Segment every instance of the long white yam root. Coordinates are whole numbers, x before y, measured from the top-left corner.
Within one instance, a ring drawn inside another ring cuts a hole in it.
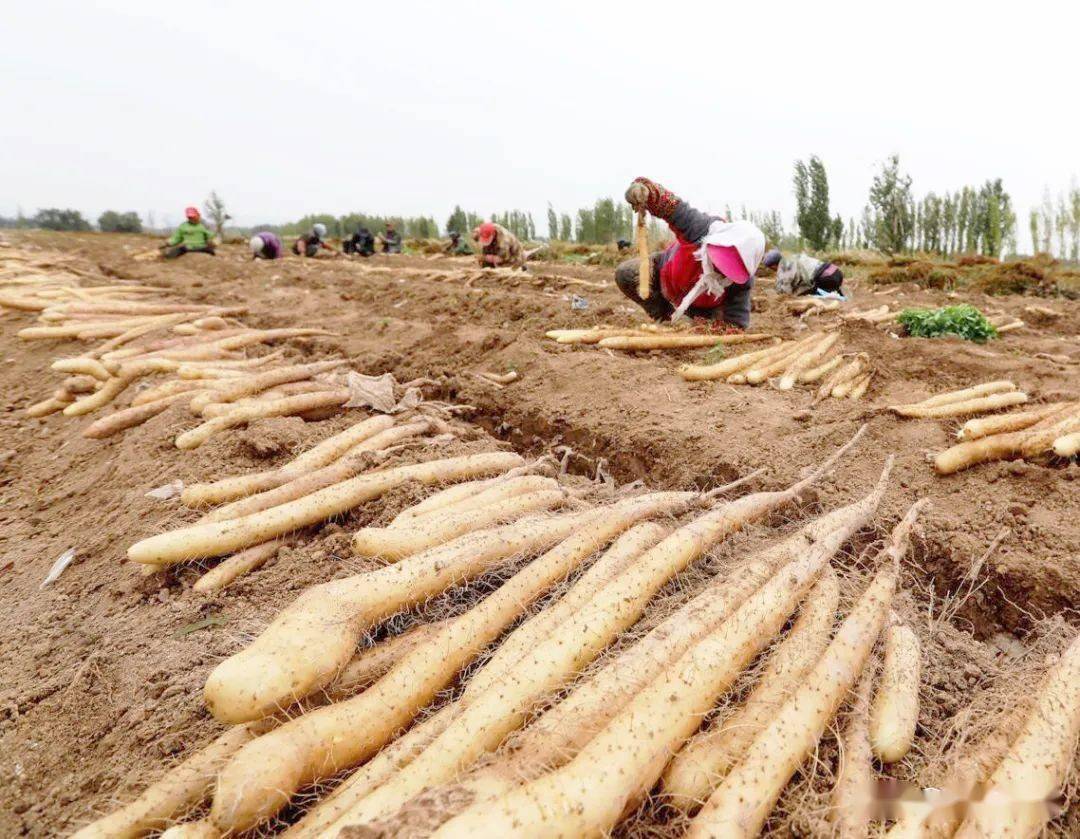
[[[936,471],[943,475],[951,474],[981,463],[997,460],[1005,460],[1017,457],[1035,457],[1052,449],[1055,441],[1062,436],[1080,430],[1080,413],[1062,420],[1058,414],[1043,420],[1032,427],[1021,431],[984,437],[955,445],[937,455],[934,462]],[[1044,426],[1047,422],[1053,425]]]
[[[1050,817],[1049,801],[1060,792],[1070,768],[1080,733],[1080,636],[1071,644],[1051,670],[1040,689],[1037,702],[1024,727],[991,777],[982,802],[976,803],[956,834],[956,839],[1024,839],[1037,836]]]
[[[305,394],[257,403],[247,406],[238,406],[236,410],[222,416],[211,419],[197,427],[178,436],[175,441],[177,448],[188,450],[198,447],[219,432],[263,418],[294,415],[321,408],[343,405],[350,397],[350,392],[346,387],[329,391]]]
[[[804,371],[799,375],[798,380],[801,383],[811,383],[819,381],[839,367],[844,361],[843,356],[837,355],[817,366]]]
[[[236,832],[253,826],[275,814],[301,786],[355,764],[379,749],[453,678],[455,674],[520,614],[521,607],[535,599],[609,540],[642,518],[683,508],[697,497],[691,493],[660,493],[619,503],[592,517],[574,535],[529,564],[479,604],[444,627],[435,638],[406,655],[367,691],[352,699],[307,713],[243,748],[220,773],[212,813],[214,824],[224,832]]]
[[[685,811],[695,811],[703,803],[801,682],[802,678],[816,663],[829,641],[839,599],[839,586],[834,572],[828,567],[802,604],[800,616],[791,630],[769,658],[767,666],[746,702],[724,720],[718,722],[708,731],[697,735],[685,745],[670,763],[663,776],[663,793],[668,802]]]
[[[399,634],[363,650],[354,657],[342,671],[340,675],[326,690],[332,697],[343,697],[353,694],[356,689],[367,686],[383,675],[407,654],[436,637],[451,619],[431,623],[419,624]]]
[[[452,509],[447,515],[434,514],[423,517],[417,525],[386,528],[362,528],[353,535],[352,545],[354,553],[361,556],[377,556],[390,560],[396,560],[453,539],[463,534],[516,519],[528,513],[551,509],[564,501],[567,494],[561,489],[549,489],[535,492],[512,495],[481,509],[458,512]]]
[[[846,695],[859,678],[886,619],[899,574],[899,562],[907,550],[911,528],[921,506],[920,502],[914,505],[892,534],[889,546],[883,552],[885,562],[797,693],[789,699],[712,796],[692,823],[687,836],[696,839],[707,837],[752,837],[758,835],[781,792],[791,777],[815,746]]]
[[[220,522],[245,517],[302,498],[320,490],[347,481],[369,468],[371,453],[382,450],[397,442],[424,434],[431,427],[427,419],[407,424],[395,426],[377,434],[357,444],[348,452],[327,466],[311,471],[272,489],[251,495],[225,505],[206,515],[201,522]]]
[[[455,709],[453,704],[449,704],[409,730],[380,751],[305,814],[304,818],[283,833],[281,839],[316,839],[323,836],[334,835],[333,830],[340,829],[339,821],[354,803],[367,795],[405,766],[431,742],[448,724]]]
[[[1055,439],[1053,446],[1054,453],[1061,457],[1073,457],[1080,453],[1080,432],[1074,432]]]
[[[555,479],[538,475],[518,474],[523,469],[517,469],[496,478],[456,485],[440,491],[400,513],[390,524],[389,528],[414,528],[422,521],[431,520],[434,515],[455,514],[484,507],[496,501],[517,495],[558,488],[558,483]]]
[[[361,475],[299,499],[255,514],[224,522],[211,522],[189,526],[142,540],[129,548],[128,557],[133,561],[147,564],[168,565],[183,561],[220,555],[256,544],[337,515],[403,484],[414,481],[424,485],[498,473],[522,464],[522,458],[515,454],[496,452],[432,461],[389,469],[368,475]]]
[[[454,542],[377,570],[311,587],[281,613],[249,646],[219,664],[210,674],[204,692],[210,711],[222,721],[241,722],[262,717],[290,704],[333,680],[337,672],[348,662],[362,633],[371,625],[397,611],[477,575],[512,555],[544,548],[561,539],[587,519],[589,514],[571,514],[524,522],[462,537]]]
[[[893,406],[889,409],[901,416],[912,418],[942,418],[982,413],[1023,404],[1028,400],[1027,394],[1019,391],[1009,391],[962,401],[945,403],[933,406],[913,405]]]
[[[703,381],[721,379],[725,379],[730,375],[747,368],[756,362],[773,354],[779,345],[775,345],[765,349],[743,354],[730,359],[726,359],[715,364],[707,365],[686,364],[679,367],[678,372],[686,381]]]
[[[832,793],[830,817],[837,839],[867,839],[873,807],[874,781],[869,733],[869,711],[874,672],[873,662],[867,665],[855,691],[841,739],[840,763]]]
[[[813,348],[821,339],[821,334],[814,334],[792,344],[784,351],[760,361],[754,365],[742,372],[746,382],[753,385],[763,383],[773,376],[784,371],[791,363],[805,352]]]
[[[224,560],[197,580],[193,586],[193,590],[200,593],[212,593],[224,589],[238,577],[262,566],[276,555],[282,543],[275,540],[248,548]]]
[[[840,529],[823,538],[813,549],[781,570],[752,595],[720,627],[694,646],[625,705],[614,717],[568,764],[510,793],[484,808],[475,806],[447,823],[433,835],[438,837],[554,835],[596,835],[612,828],[622,813],[650,789],[671,755],[700,724],[701,717],[778,631],[816,577],[844,542]],[[881,495],[880,486],[873,495],[875,507]]]
[[[464,696],[469,699],[478,696],[493,685],[498,678],[523,659],[558,628],[587,605],[600,591],[649,549],[670,533],[669,528],[653,522],[645,522],[624,533],[581,577],[558,601],[539,612],[520,626],[502,643],[480,671],[474,674],[466,686]]]
[[[904,758],[913,744],[918,717],[921,668],[921,648],[918,638],[909,626],[897,625],[889,628],[885,634],[884,658],[870,718],[870,738],[875,756],[883,763],[892,763]]]
[[[306,380],[322,373],[337,369],[348,363],[343,359],[323,362],[286,366],[233,380],[223,384],[212,397],[198,397],[192,401],[191,408],[192,412],[198,414],[212,401],[223,403],[233,402],[238,400],[284,384]]]
[[[181,495],[181,502],[190,507],[198,507],[221,503],[274,488],[309,472],[327,465],[341,457],[357,444],[393,426],[395,422],[394,418],[386,415],[377,415],[355,424],[323,441],[280,468],[252,474],[227,478],[208,484],[194,484],[186,488]]]
[[[1019,388],[1011,380],[997,380],[961,390],[943,393],[909,405],[892,407],[891,410],[909,407],[929,408],[949,404],[969,401],[976,398],[997,394],[1015,391]]]
[[[960,429],[957,435],[961,440],[973,440],[988,436],[1023,430],[1029,428],[1042,420],[1061,412],[1070,403],[1055,403],[1030,410],[968,420]]]
[[[129,804],[77,831],[71,839],[136,839],[163,828],[203,802],[207,797],[221,765],[244,745],[254,739],[258,730],[254,724],[230,728],[211,743],[172,769]]]
[[[92,423],[82,431],[82,436],[95,439],[103,439],[127,429],[141,424],[168,409],[171,405],[188,397],[188,393],[181,393],[117,411]]]
[[[791,390],[799,380],[803,372],[814,367],[823,358],[828,354],[838,341],[840,336],[839,332],[832,332],[821,338],[804,353],[796,358],[785,370],[777,386],[781,390]]]
[[[846,524],[856,529],[864,523],[868,514],[849,506],[814,521],[788,539],[754,559],[739,566],[729,577],[716,580],[627,650],[612,660],[524,731],[515,745],[514,752],[474,775],[465,785],[480,802],[490,801],[540,773],[544,767],[563,765],[641,688],[733,612],[752,593],[770,577],[777,567],[798,557],[830,531]],[[733,514],[753,521],[799,496],[805,489],[829,473],[841,457],[859,440],[865,429],[860,429],[853,439],[838,450],[813,473],[781,493],[760,493],[740,499]],[[878,503],[873,497],[858,503],[864,507]],[[884,492],[884,474],[877,493]]]
[[[599,346],[603,348],[633,351],[640,351],[660,349],[682,349],[705,348],[721,345],[730,345],[769,340],[774,336],[766,334],[753,334],[739,333],[727,335],[710,334],[696,335],[619,336],[604,338],[599,341]]]
[[[83,356],[78,356],[72,358],[60,359],[52,363],[51,368],[56,371],[66,373],[90,375],[101,381],[106,381],[112,376],[102,363],[95,359]]]
[[[868,359],[865,354],[859,354],[846,363],[840,366],[824,379],[815,396],[815,400],[821,400],[836,394],[836,389],[844,386],[859,376],[864,371],[864,364]]]
[[[724,517],[710,512],[664,539],[625,569],[520,658],[484,679],[479,688],[467,694],[468,702],[440,736],[406,768],[354,808],[341,820],[363,822],[389,815],[419,791],[451,779],[458,770],[499,745],[504,737],[518,727],[536,704],[564,684],[641,616],[649,601],[664,584],[727,533],[714,525]]]

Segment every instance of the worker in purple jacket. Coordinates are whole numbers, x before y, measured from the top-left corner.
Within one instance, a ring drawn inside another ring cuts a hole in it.
[[[282,257],[282,244],[280,239],[276,234],[269,232],[260,232],[253,235],[249,241],[249,246],[252,252],[252,260],[259,259],[275,260]]]

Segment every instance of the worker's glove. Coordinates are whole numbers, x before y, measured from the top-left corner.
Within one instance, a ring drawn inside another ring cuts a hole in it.
[[[628,203],[637,211],[646,210],[654,217],[668,221],[681,200],[674,193],[662,186],[646,178],[636,178],[626,192],[625,197]]]

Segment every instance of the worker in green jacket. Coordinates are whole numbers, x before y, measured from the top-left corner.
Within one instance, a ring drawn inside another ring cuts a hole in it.
[[[197,252],[215,255],[212,232],[202,223],[199,211],[196,207],[187,207],[185,211],[186,221],[180,224],[166,244],[162,246],[165,259],[175,259],[187,253]]]

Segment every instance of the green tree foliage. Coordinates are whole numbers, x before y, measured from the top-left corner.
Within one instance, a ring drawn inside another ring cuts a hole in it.
[[[137,213],[133,212],[119,213],[108,209],[100,215],[97,222],[99,230],[106,232],[141,233],[143,229],[141,220]]]
[[[832,220],[830,227],[830,247],[835,248],[840,248],[842,244],[844,229],[844,221],[838,213]]]
[[[530,213],[516,209],[499,213],[492,213],[492,221],[503,226],[522,241],[535,239],[535,225]]]
[[[577,243],[602,244],[616,241],[621,238],[632,239],[634,234],[633,230],[635,223],[633,210],[626,203],[609,198],[597,199],[593,207],[578,209],[574,234]]]
[[[224,240],[224,228],[227,221],[231,220],[231,216],[227,212],[225,204],[223,200],[215,191],[211,191],[210,195],[206,199],[203,206],[203,212],[213,223],[215,232],[219,239]]]
[[[573,223],[570,215],[566,213],[560,214],[559,227],[559,234],[558,238],[563,241],[571,241],[573,237]]]
[[[454,209],[447,221],[445,230],[447,234],[456,232],[464,236],[469,234],[480,222],[478,214],[464,211],[460,205],[455,205]]]
[[[793,182],[796,201],[796,222],[800,235],[812,249],[822,250],[828,247],[833,232],[832,219],[829,212],[829,195],[827,175],[822,161],[816,156],[811,156],[808,162],[795,161]]]
[[[29,226],[54,231],[74,231],[78,232],[91,230],[91,225],[78,210],[71,209],[47,208],[39,210],[31,220]]]
[[[872,226],[869,239],[873,247],[887,254],[899,253],[906,249],[913,233],[914,223],[913,202],[911,192],[911,178],[900,170],[898,155],[893,155],[883,164],[881,172],[874,177],[870,192],[870,206],[872,210]]]
[[[559,222],[558,217],[550,202],[549,201],[547,211],[548,233],[549,240],[555,240],[559,238]]]

